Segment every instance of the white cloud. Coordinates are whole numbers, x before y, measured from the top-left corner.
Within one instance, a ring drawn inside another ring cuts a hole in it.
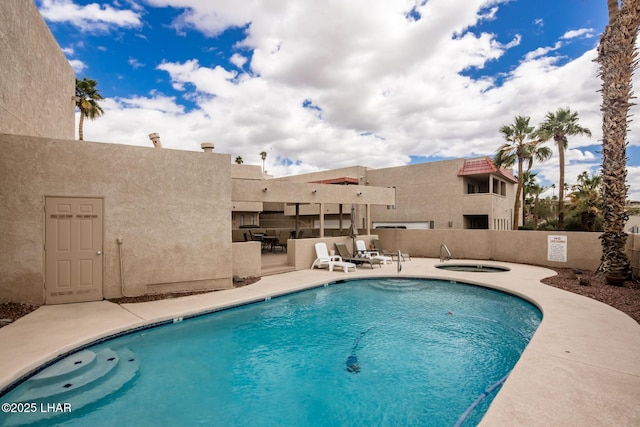
[[[129,57],[128,62],[131,66],[131,67],[135,69],[146,66],[142,63],[137,59],[132,57]]]
[[[635,201],[640,201],[640,191],[637,190],[640,189],[640,166],[629,166],[627,169],[627,185],[629,185],[631,189],[628,193],[628,199]]]
[[[88,66],[83,62],[82,61],[75,59],[71,59],[73,60],[68,60],[72,68],[76,74],[77,74],[83,71]]]
[[[69,23],[79,28],[84,31],[105,31],[114,27],[119,27],[136,28],[141,26],[140,13],[131,10],[119,9],[115,9],[108,5],[101,5],[94,3],[83,6],[76,5],[72,0],[41,0],[39,9],[41,14],[47,21]]]
[[[536,49],[533,51],[527,53],[525,57],[525,61],[529,61],[541,57],[546,56],[550,52],[555,51],[559,49],[564,45],[560,42],[556,42],[554,46],[541,47]]]
[[[601,142],[600,87],[594,48],[571,60],[557,58],[556,52],[566,41],[540,47],[522,55],[521,62],[503,76],[475,80],[460,73],[464,70],[481,69],[521,42],[519,34],[510,41],[500,40],[494,34],[469,32],[480,20],[498,18],[494,9],[504,2],[491,0],[431,0],[417,6],[415,1],[364,0],[308,2],[246,0],[239,8],[236,1],[147,0],[148,5],[177,7],[185,10],[173,24],[177,30],[194,29],[213,36],[232,26],[248,28],[242,46],[252,51],[252,56],[233,55],[231,69],[204,66],[196,59],[177,62],[167,59],[156,68],[166,72],[173,86],[199,107],[187,113],[173,99],[155,92],[144,98],[110,99],[104,117],[85,125],[86,138],[126,142],[150,146],[149,132],[160,132],[164,147],[198,150],[201,141],[215,142],[216,151],[242,157],[247,164],[262,164],[258,152],[267,151],[266,169],[276,176],[359,164],[377,168],[406,164],[411,156],[465,157],[493,154],[502,141],[498,129],[518,115],[529,115],[533,124],[541,122],[546,113],[566,106],[579,113],[581,124],[591,129],[593,137],[570,137],[565,180],[571,184],[583,170],[595,171],[599,166],[597,157],[590,150]],[[557,155],[539,167],[539,177],[550,183],[557,182],[558,160]],[[565,33],[563,40],[590,35],[587,30],[576,30]],[[406,14],[414,8],[420,19],[408,19]],[[635,198],[640,199],[640,186],[634,184]],[[633,123],[636,135],[640,125]]]
[[[236,54],[233,54],[230,60],[230,62],[240,69],[242,69],[247,62],[248,60],[247,58],[239,54],[235,53]]]
[[[568,31],[560,38],[562,39],[585,38],[591,38],[595,37],[595,30],[591,28],[580,28],[582,29]]]

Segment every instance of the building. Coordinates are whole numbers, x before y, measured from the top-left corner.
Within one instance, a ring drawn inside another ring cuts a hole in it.
[[[32,1],[10,0],[0,2],[0,48],[7,59],[0,64],[0,201],[0,299],[37,305],[98,300],[155,293],[232,288],[233,276],[260,275],[260,244],[231,236],[245,227],[278,225],[282,228],[313,231],[310,238],[344,233],[350,225],[351,208],[355,206],[357,226],[369,234],[372,226],[407,226],[418,223],[427,228],[494,228],[505,221],[512,183],[507,172],[491,169],[489,162],[479,168],[467,169],[467,161],[458,160],[375,170],[359,166],[294,177],[269,179],[256,167],[232,164],[230,155],[211,152],[211,144],[204,145],[205,153],[74,140],[75,75]],[[312,245],[299,245],[300,259],[312,256]],[[311,265],[306,259],[288,261],[300,267]]]
[[[510,171],[496,167],[488,157],[472,159],[458,159],[379,169],[358,166],[281,178],[282,181],[387,187],[395,189],[395,198],[393,204],[382,206],[371,206],[370,213],[358,208],[356,216],[358,228],[455,229],[482,229],[511,230],[517,180]],[[330,229],[338,230],[337,235],[350,227],[350,206],[328,205],[321,208]],[[301,207],[299,213],[305,226],[312,229],[317,228],[320,205],[314,204]],[[285,206],[282,211],[283,216],[290,218],[294,215],[293,207]],[[275,221],[276,215],[272,213],[268,215],[269,221]]]

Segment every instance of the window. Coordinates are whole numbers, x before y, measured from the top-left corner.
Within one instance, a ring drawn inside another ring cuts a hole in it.
[[[488,215],[464,215],[464,229],[489,229],[489,220]]]

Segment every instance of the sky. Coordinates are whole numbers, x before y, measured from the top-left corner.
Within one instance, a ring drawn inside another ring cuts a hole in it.
[[[105,115],[84,125],[85,140],[152,147],[148,133],[159,132],[163,148],[199,151],[201,142],[214,142],[216,152],[242,157],[245,164],[263,165],[259,152],[266,151],[265,170],[276,177],[358,165],[381,168],[463,157],[493,156],[504,140],[498,129],[511,124],[516,116],[528,116],[535,127],[548,113],[564,107],[578,112],[580,125],[589,128],[593,136],[569,136],[565,175],[566,182],[573,185],[581,172],[597,173],[601,163],[600,81],[595,60],[598,41],[608,19],[605,0],[327,0],[323,1],[283,0],[35,0],[36,4],[78,77],[97,80]],[[640,201],[640,124],[632,121],[627,149],[629,198]],[[557,151],[550,140],[554,155],[550,160],[534,166],[538,181],[549,188],[545,195],[557,195],[558,169]]]

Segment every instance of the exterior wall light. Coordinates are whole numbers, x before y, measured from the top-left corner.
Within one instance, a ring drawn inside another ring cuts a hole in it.
[[[268,188],[266,187],[265,188],[264,187],[262,191],[264,192],[267,192],[268,190]]]

